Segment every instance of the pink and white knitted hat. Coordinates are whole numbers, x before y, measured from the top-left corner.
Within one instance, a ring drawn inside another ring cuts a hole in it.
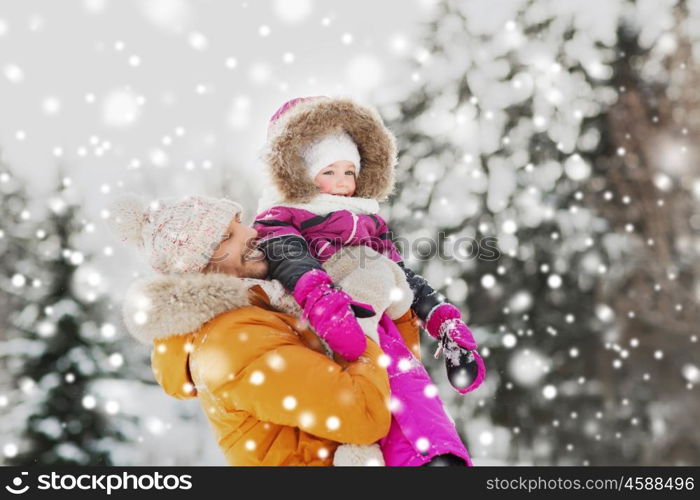
[[[122,241],[136,245],[146,257],[152,268],[160,273],[187,273],[198,272],[205,268],[216,250],[234,217],[242,213],[242,206],[230,200],[198,196],[190,196],[180,199],[167,199],[152,201],[147,207],[142,199],[131,194],[122,196],[110,206],[110,216],[108,221],[112,229]]]
[[[305,97],[294,98],[283,103],[274,113],[269,120],[267,133],[268,139],[274,134],[275,127],[282,117],[284,115],[298,104],[304,102],[327,98],[324,96],[311,96]]]

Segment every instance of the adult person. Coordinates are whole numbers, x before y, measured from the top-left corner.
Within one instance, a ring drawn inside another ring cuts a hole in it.
[[[124,319],[130,333],[140,341],[153,346],[151,364],[156,379],[168,395],[181,399],[198,397],[229,465],[302,465],[311,466],[383,464],[382,456],[375,442],[387,434],[391,422],[389,383],[380,347],[370,339],[363,354],[353,363],[329,352],[318,336],[298,321],[300,309],[278,282],[264,280],[269,266],[255,245],[257,231],[240,223],[241,206],[229,200],[192,196],[178,200],[160,200],[147,206],[135,197],[125,197],[112,206],[111,223],[123,241],[138,245],[157,274],[139,280],[129,288],[124,305]],[[394,321],[407,345],[418,347],[418,319],[411,311]]]

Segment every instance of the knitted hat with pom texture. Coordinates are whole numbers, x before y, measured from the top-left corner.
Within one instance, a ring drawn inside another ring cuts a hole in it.
[[[157,200],[147,204],[139,197],[129,193],[114,201],[110,206],[108,222],[115,234],[123,241],[140,249],[153,269],[162,273],[185,273],[198,272],[205,268],[221,241],[233,219],[242,213],[242,208],[238,203],[225,199],[219,199],[202,196],[190,196],[179,199],[167,199]]]

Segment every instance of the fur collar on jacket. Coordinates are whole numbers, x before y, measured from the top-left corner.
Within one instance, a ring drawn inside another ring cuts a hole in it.
[[[322,193],[318,194],[307,203],[288,203],[283,201],[282,197],[274,187],[268,186],[263,192],[258,204],[258,214],[275,206],[284,206],[306,210],[317,215],[326,215],[331,212],[341,210],[348,210],[356,214],[375,214],[379,212],[379,203],[373,199],[341,196]]]
[[[137,280],[127,291],[122,311],[124,320],[129,331],[140,343],[151,344],[155,339],[178,334],[184,334],[198,330],[201,326],[221,313],[250,305],[249,289],[258,284],[268,296],[272,308],[298,317],[300,310],[293,298],[286,293],[280,282],[236,277],[219,273],[206,274],[196,273],[194,274],[160,274]]]
[[[320,97],[298,103],[282,115],[270,130],[269,137],[264,157],[273,181],[287,203],[307,203],[318,194],[318,189],[306,170],[301,154],[302,149],[328,133],[342,129],[350,135],[358,147],[361,159],[361,169],[357,179],[356,197],[383,201],[391,194],[394,188],[397,151],[395,138],[385,125],[377,111],[348,99]]]

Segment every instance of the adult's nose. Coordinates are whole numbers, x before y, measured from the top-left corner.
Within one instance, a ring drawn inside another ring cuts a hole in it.
[[[255,228],[251,227],[247,241],[248,246],[251,248],[255,247],[257,244],[258,236],[258,232]]]

